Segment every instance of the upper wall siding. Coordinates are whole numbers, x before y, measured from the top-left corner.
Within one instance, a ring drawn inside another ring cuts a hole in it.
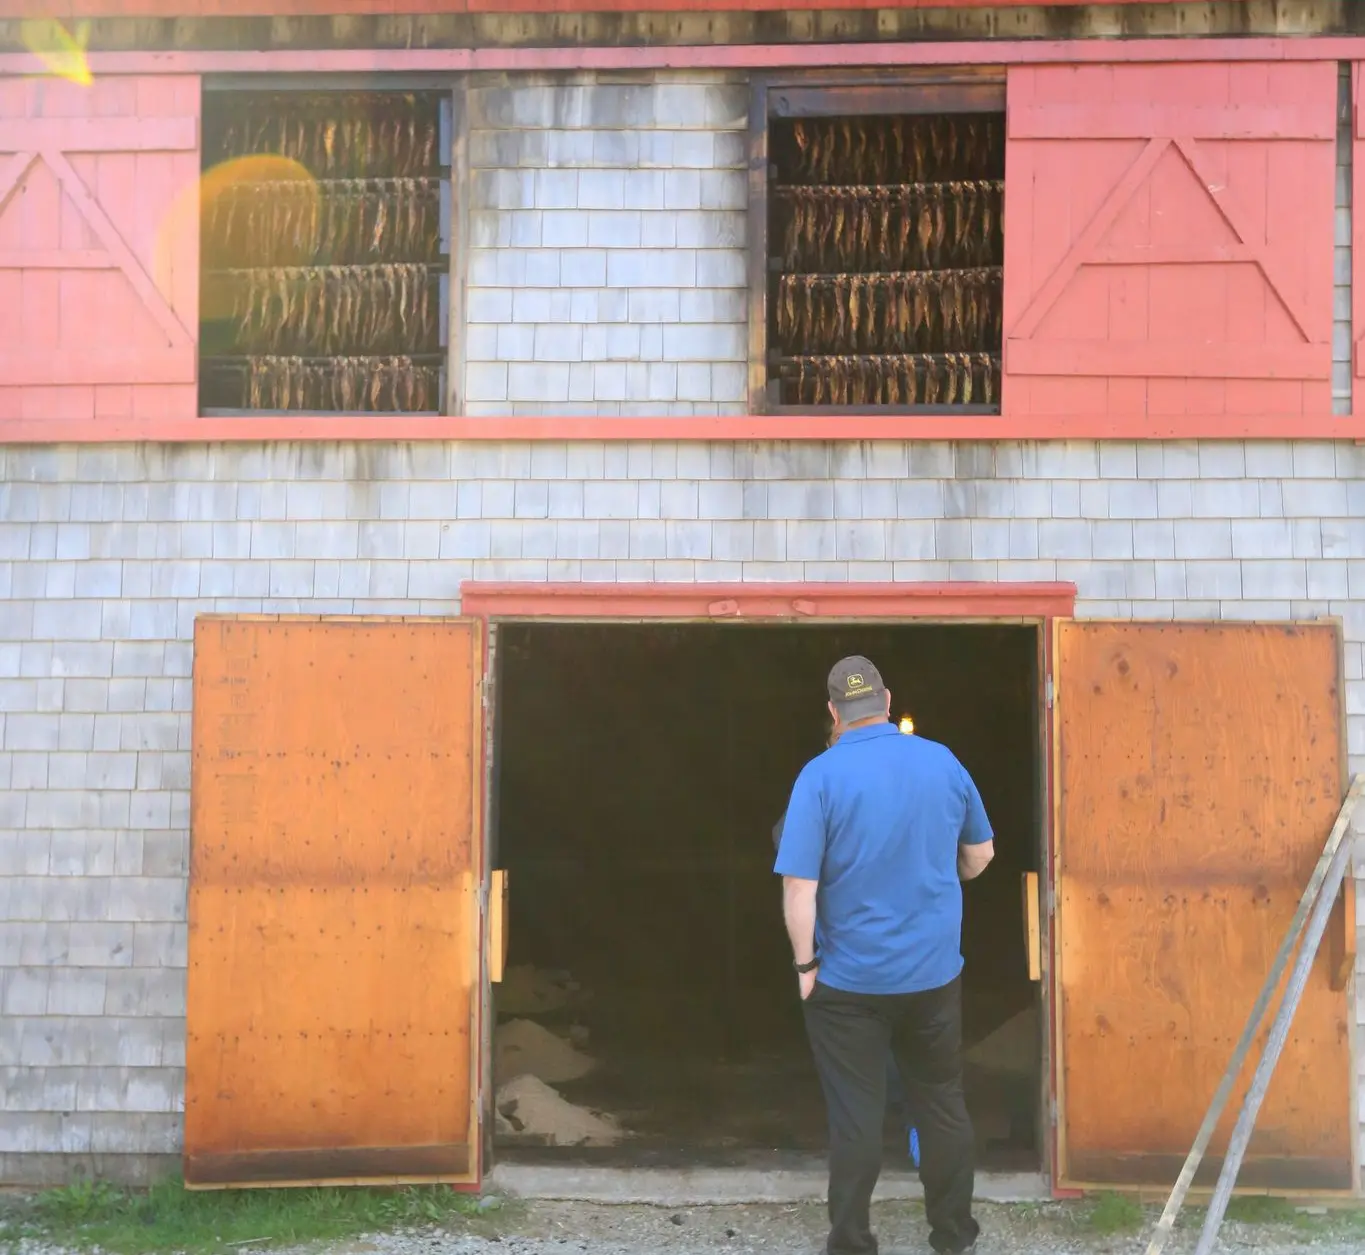
[[[1248,4],[1246,0],[1181,0],[1159,3],[989,5],[941,3],[929,6],[815,9],[795,8],[753,12],[701,10],[676,0],[673,12],[621,11],[525,13],[457,12],[444,0],[439,13],[391,13],[392,3],[381,13],[341,12],[344,0],[309,0],[296,6],[297,16],[221,16],[221,0],[143,0],[140,12],[159,11],[167,16],[96,16],[88,23],[89,48],[101,50],[284,49],[602,46],[904,41],[908,40],[1053,39],[1348,34],[1365,30],[1365,14],[1354,0],[1278,0],[1273,4]],[[0,0],[0,51],[22,51],[26,45],[21,19],[31,15],[33,0]],[[127,0],[94,0],[74,12],[131,13]]]
[[[663,76],[646,83],[517,79],[516,85],[482,85],[469,91],[470,200],[465,395],[469,415],[705,415],[744,413],[747,408],[745,135],[748,92],[742,81],[721,76]]]
[[[0,1090],[0,1181],[61,1180],[80,1170],[134,1178],[179,1147],[183,1089],[192,632],[195,616],[209,612],[455,614],[462,579],[644,581],[1075,580],[1082,617],[1284,620],[1332,613],[1343,617],[1351,769],[1365,770],[1365,452],[1352,443],[997,444],[616,444],[142,446],[0,450]]]

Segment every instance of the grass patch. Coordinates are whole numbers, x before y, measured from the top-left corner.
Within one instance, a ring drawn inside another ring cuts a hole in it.
[[[1356,1206],[1332,1207],[1308,1207],[1282,1198],[1248,1195],[1230,1199],[1225,1215],[1225,1221],[1269,1229],[1286,1228],[1308,1236],[1334,1238],[1365,1236],[1365,1209]],[[1196,1228],[1202,1226],[1205,1211],[1201,1206],[1187,1223]]]
[[[167,1181],[146,1191],[125,1190],[98,1183],[84,1183],[41,1193],[0,1213],[0,1241],[27,1237],[82,1250],[98,1247],[111,1255],[151,1255],[155,1252],[237,1255],[277,1246],[338,1239],[410,1227],[447,1227],[479,1211],[476,1199],[441,1186],[394,1189],[313,1189],[192,1192],[177,1181]]]
[[[1088,1212],[1087,1220],[1090,1228],[1100,1234],[1134,1233],[1141,1228],[1145,1217],[1142,1208],[1136,1199],[1116,1193],[1105,1193],[1098,1196]]]
[[[1264,1196],[1248,1195],[1233,1198],[1229,1201],[1225,1215],[1226,1220],[1256,1225],[1292,1224],[1300,1217],[1294,1206],[1283,1199]]]

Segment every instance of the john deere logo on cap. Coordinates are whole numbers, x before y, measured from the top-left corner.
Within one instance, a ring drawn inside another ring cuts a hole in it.
[[[861,673],[853,673],[847,679],[847,686],[851,689],[855,689],[863,686],[865,682]]]

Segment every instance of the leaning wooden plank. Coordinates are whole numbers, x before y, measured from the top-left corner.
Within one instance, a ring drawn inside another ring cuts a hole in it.
[[[1276,1065],[1286,1043],[1295,1012],[1303,993],[1352,855],[1351,842],[1339,841],[1318,894],[1301,948],[1262,1055],[1255,1071],[1232,1135],[1215,1190],[1208,1207],[1195,1255],[1211,1255],[1258,1115]]]
[[[1341,851],[1350,852],[1350,843],[1346,840],[1355,810],[1365,790],[1365,776],[1357,775],[1353,780],[1318,862],[1299,902],[1297,909],[1251,1012],[1147,1248],[1146,1255],[1160,1255],[1170,1238],[1177,1215],[1186,1197],[1248,1053],[1257,1035],[1274,991],[1278,986],[1304,928],[1310,912],[1319,898]],[[1231,1146],[1223,1168],[1233,1159]]]

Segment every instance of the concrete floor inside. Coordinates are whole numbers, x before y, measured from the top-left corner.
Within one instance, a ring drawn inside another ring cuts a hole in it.
[[[1010,625],[607,625],[499,624],[496,638],[495,865],[507,869],[511,888],[509,968],[568,973],[575,988],[565,1003],[529,1018],[577,1043],[596,1064],[586,1076],[552,1085],[571,1104],[612,1115],[626,1135],[613,1146],[561,1146],[502,1121],[494,1155],[504,1171],[780,1168],[802,1179],[827,1144],[824,1107],[802,1029],[774,875],[771,833],[801,766],[824,747],[824,676],[840,655],[864,653],[880,667],[893,696],[893,714],[913,717],[917,733],[948,744],[977,780],[997,834],[995,863],[964,895],[966,1077],[982,1169],[1007,1174],[1007,1193],[1039,1170],[1040,986],[1028,981],[1020,887],[1022,873],[1038,869],[1040,849],[1038,643],[1036,628]],[[887,1179],[911,1175],[903,1131],[887,1127]],[[495,1007],[502,1022],[524,1017],[524,1008],[500,1004],[495,985]]]

